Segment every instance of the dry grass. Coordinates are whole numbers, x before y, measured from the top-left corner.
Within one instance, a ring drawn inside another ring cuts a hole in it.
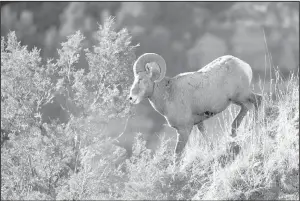
[[[206,153],[213,162],[214,169],[212,173],[208,178],[210,183],[203,187],[201,187],[193,199],[198,199],[210,200],[217,199],[248,199],[253,200],[257,199],[261,200],[270,199],[299,199],[298,189],[299,187],[299,132],[298,128],[299,122],[299,89],[298,76],[292,76],[285,84],[285,90],[281,89],[283,84],[281,79],[276,79],[273,92],[269,94],[264,94],[264,99],[258,121],[254,124],[253,117],[253,113],[247,116],[240,128],[236,141],[241,151],[234,160],[218,160],[226,157],[230,153],[226,152],[230,139],[224,137],[229,129],[225,128],[225,135],[214,142],[214,150]],[[198,147],[198,153],[204,155],[204,150]],[[229,125],[233,118],[226,118],[231,120],[224,125]],[[194,161],[190,159],[187,161]],[[191,155],[187,154],[186,157]]]

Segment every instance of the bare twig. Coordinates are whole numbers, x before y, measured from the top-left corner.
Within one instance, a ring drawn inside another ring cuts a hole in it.
[[[115,143],[118,144],[119,142],[118,138],[120,138],[125,132],[128,126],[128,124],[129,118],[133,117],[135,115],[132,110],[133,107],[132,106],[131,104],[129,114],[126,120],[126,123],[124,128],[121,134],[117,137],[113,139],[112,138],[112,143],[115,144]]]

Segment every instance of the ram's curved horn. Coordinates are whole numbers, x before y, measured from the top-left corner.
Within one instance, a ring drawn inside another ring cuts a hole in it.
[[[145,53],[138,58],[134,64],[133,69],[134,73],[137,74],[140,72],[144,72],[145,70],[145,66],[147,63],[156,62],[159,67],[158,69],[154,68],[155,69],[152,69],[153,74],[159,74],[159,76],[156,80],[155,78],[155,82],[159,82],[165,77],[166,71],[166,63],[164,59],[159,55],[155,53]]]

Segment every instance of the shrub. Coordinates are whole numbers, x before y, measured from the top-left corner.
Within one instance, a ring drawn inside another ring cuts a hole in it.
[[[123,117],[129,112],[129,107],[124,100],[129,88],[131,73],[131,67],[135,58],[135,46],[131,46],[131,38],[126,29],[118,32],[114,31],[114,20],[110,18],[99,29],[95,36],[98,42],[92,50],[85,49],[85,57],[90,67],[86,71],[77,65],[83,53],[84,37],[79,31],[68,37],[66,42],[61,43],[62,48],[58,50],[59,57],[56,61],[48,60],[46,64],[42,64],[38,49],[34,48],[30,51],[18,41],[14,32],[9,33],[6,41],[4,36],[1,40],[1,161],[2,175],[1,179],[2,199],[53,199],[65,196],[64,189],[68,188],[72,198],[95,198],[97,191],[88,196],[77,188],[84,189],[82,184],[87,181],[81,178],[89,171],[90,162],[95,159],[90,156],[101,156],[99,160],[100,165],[92,170],[94,175],[92,183],[98,183],[107,184],[105,177],[98,177],[103,168],[114,162],[112,160],[121,154],[113,154],[121,151],[105,141],[104,128],[107,122],[112,118]],[[54,121],[46,123],[42,121],[40,110],[43,106],[51,102],[56,95],[64,95],[67,103],[65,108],[70,114],[74,114],[71,110],[77,111],[66,124]],[[77,197],[71,193],[82,193]]]

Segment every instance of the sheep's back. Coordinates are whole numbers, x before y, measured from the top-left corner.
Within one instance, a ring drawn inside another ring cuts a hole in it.
[[[178,101],[182,101],[186,102],[186,105],[190,105],[193,111],[197,110],[200,112],[205,109],[210,109],[218,111],[224,109],[229,105],[228,100],[238,94],[245,93],[245,94],[249,93],[252,76],[252,71],[250,66],[242,60],[232,56],[223,56],[213,61],[198,71],[180,74],[173,78],[174,86],[174,91],[176,94]]]
[[[248,83],[250,85],[252,78],[252,70],[249,64],[238,58],[230,55],[226,55],[218,58],[208,64],[199,70],[197,73],[202,74],[206,74],[210,77],[208,79],[212,81],[213,82],[222,82],[222,79],[227,78],[230,83],[230,79],[238,78],[243,77],[244,81]],[[198,76],[201,77],[201,75]]]

